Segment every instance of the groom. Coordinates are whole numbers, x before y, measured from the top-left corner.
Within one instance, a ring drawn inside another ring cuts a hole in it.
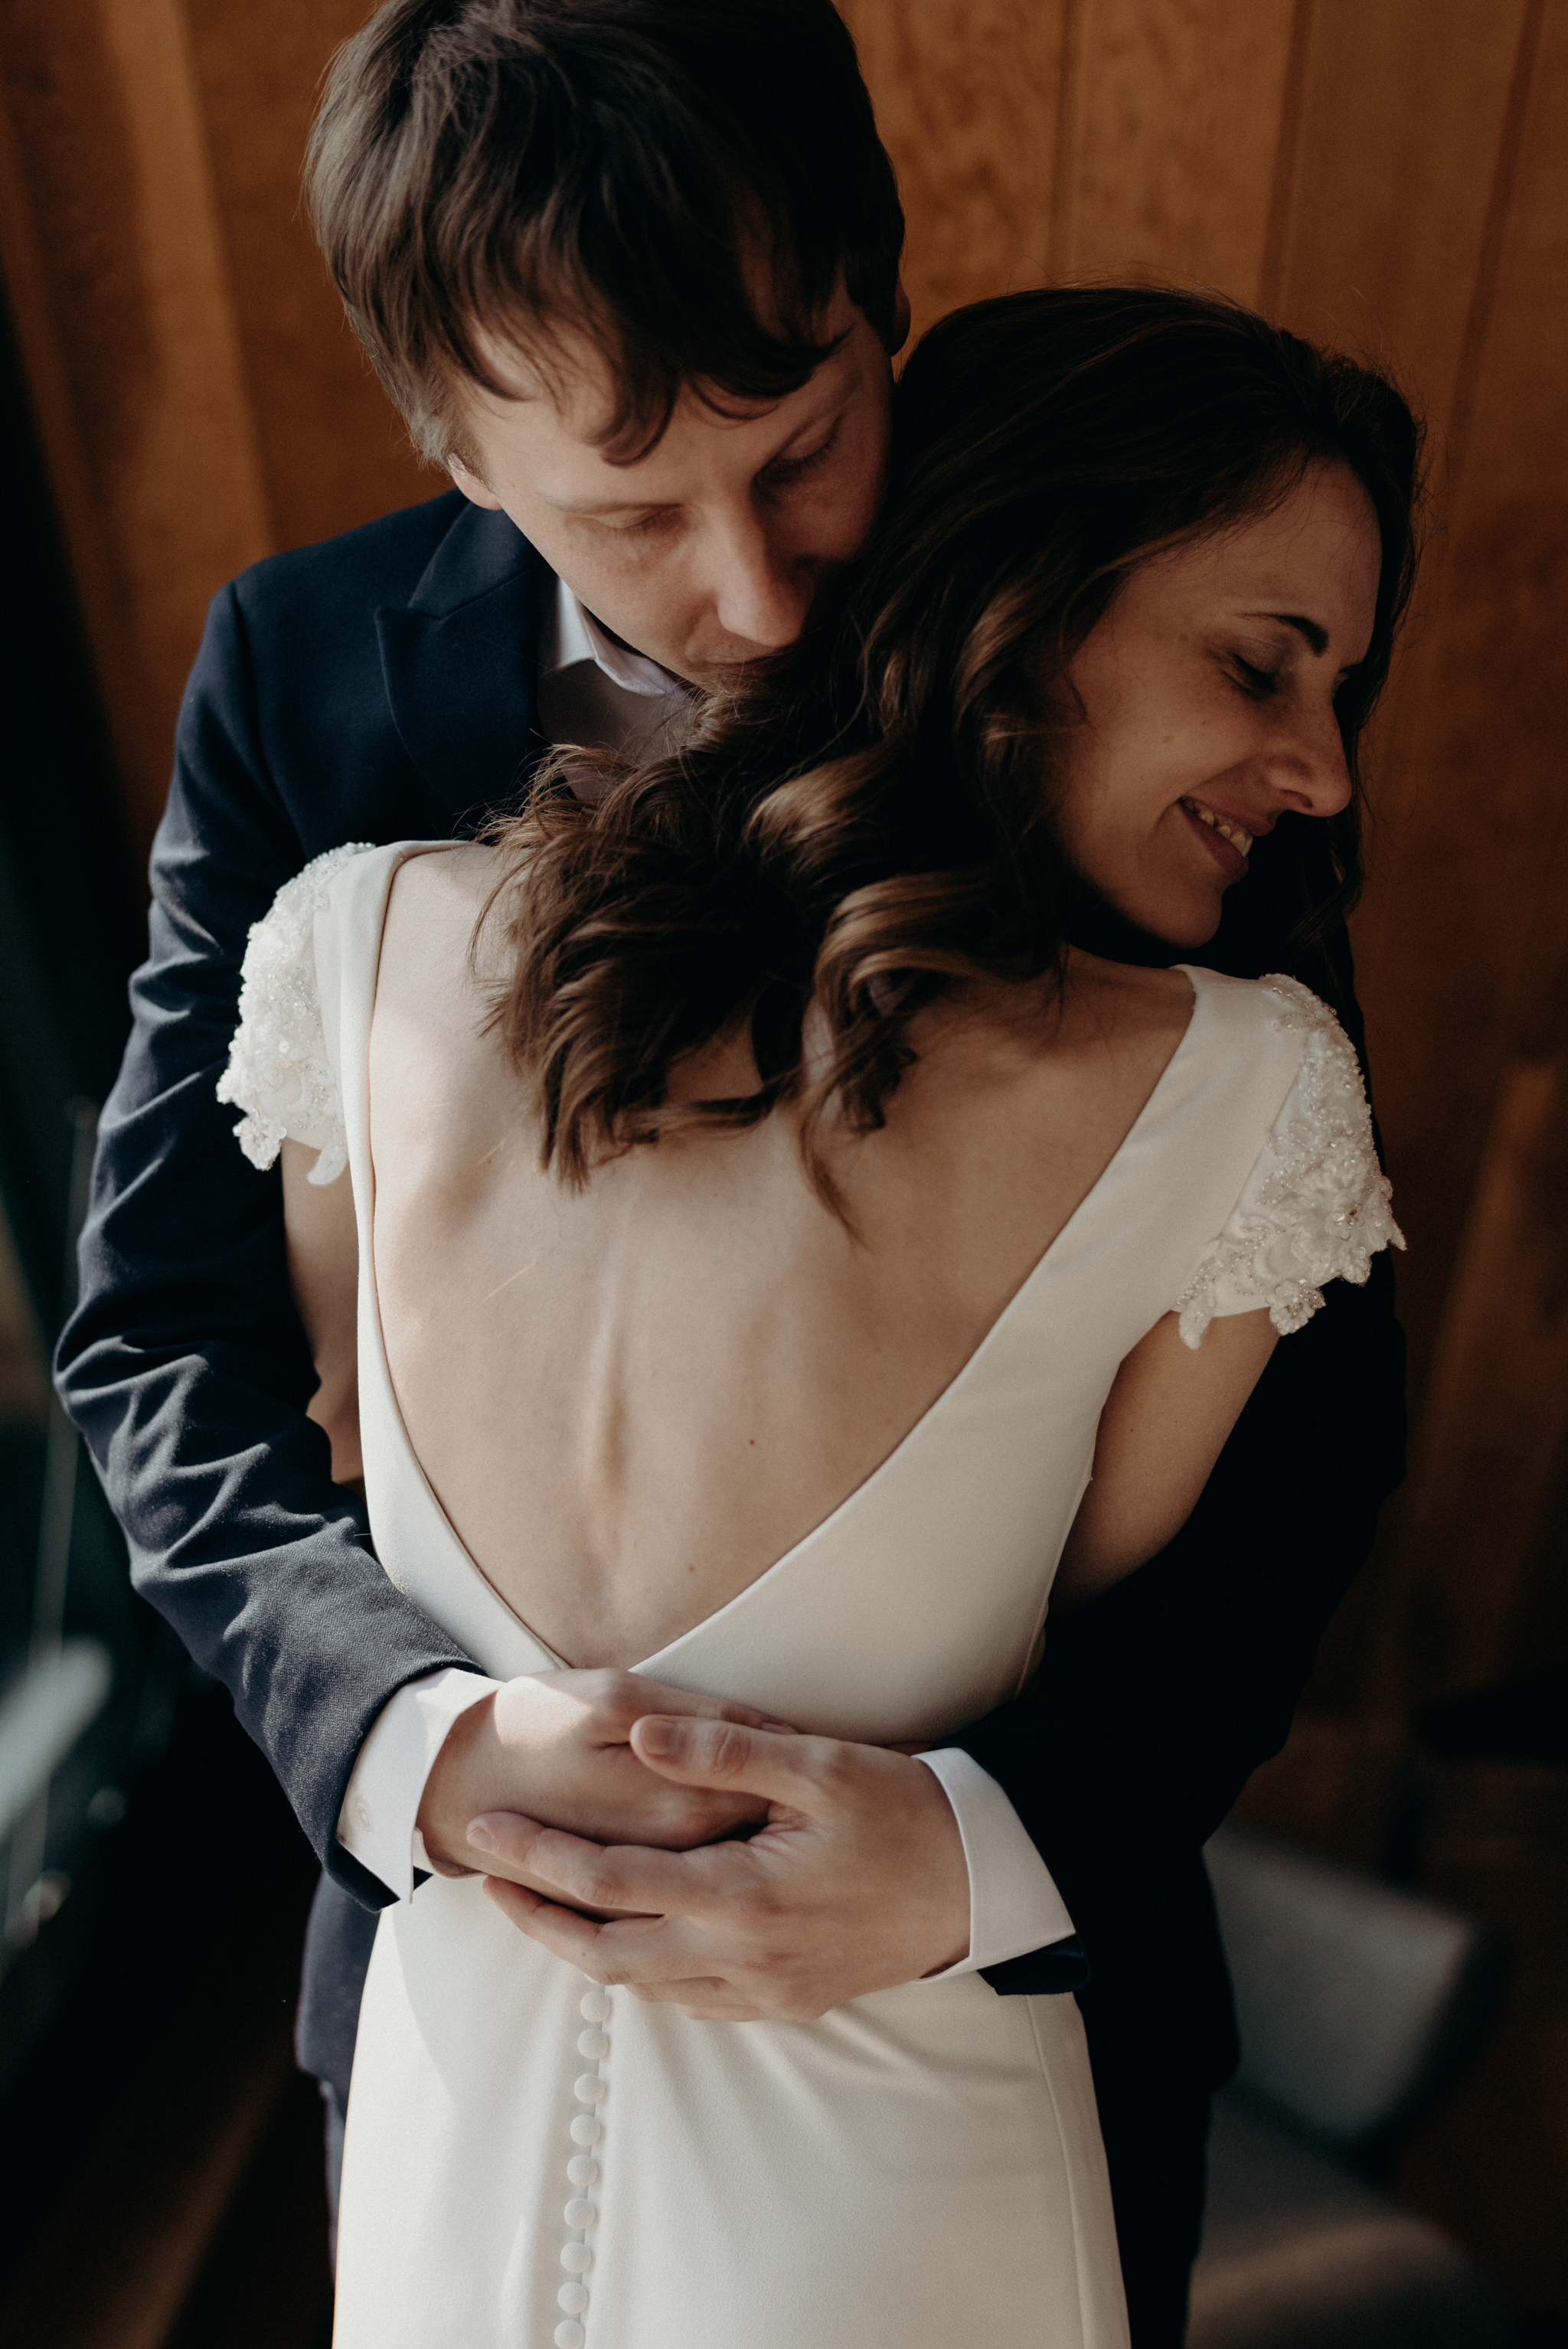
[[[565,1672],[497,1687],[383,1576],[356,1495],[332,1483],[308,1349],[288,1296],[279,1186],[242,1159],[213,1092],[233,1030],[245,933],[302,864],[338,843],[459,834],[516,790],[551,739],[636,747],[677,719],[686,694],[787,647],[875,517],[888,447],[892,356],[904,337],[901,210],[847,35],[826,0],[388,0],[335,67],[312,150],[313,216],[355,326],[419,444],[457,488],[333,543],[261,564],[217,596],[181,715],[170,804],[154,849],[150,957],[135,981],[136,1029],[103,1122],[77,1311],[60,1346],[59,1381],[128,1535],[137,1584],[220,1678],[277,1773],[325,1868],[308,1945],[300,2043],[339,2129],[374,1913],[416,1893],[422,1868],[550,1877],[550,1831],[662,1851],[651,1918],[619,1980],[707,2010],[799,2016],[961,1960],[1003,1993],[1077,1992],[1088,2031],[1137,2349],[1180,2342],[1201,2209],[1209,2095],[1233,2063],[1233,2022],[1201,1848],[1257,1763],[1281,1744],[1322,1628],[1368,1547],[1378,1504],[1401,1473],[1400,1349],[1384,1260],[1274,1355],[1187,1527],[1163,1555],[1052,1637],[1038,1686],[920,1762],[844,1744],[813,1775],[790,1740],[664,1690],[671,1751],[644,1769],[625,1742],[651,1692],[622,1673]],[[1261,843],[1205,960],[1244,974],[1292,968],[1355,1015],[1343,930],[1304,959],[1287,935],[1323,826]],[[770,1800],[803,1821],[789,1880],[751,1879],[743,1842],[696,1849]],[[1095,933],[1123,957],[1169,959],[1150,940]],[[620,1853],[624,1881],[655,1863]]]

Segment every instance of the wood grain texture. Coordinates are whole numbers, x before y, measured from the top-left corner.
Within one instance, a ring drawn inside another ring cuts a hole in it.
[[[1413,1244],[1400,1294],[1419,1358],[1429,1352],[1472,1190],[1499,1073],[1513,1054],[1517,1026],[1541,974],[1531,967],[1563,801],[1562,709],[1568,688],[1568,648],[1555,622],[1568,585],[1568,15],[1552,11],[1532,56],[1506,205],[1476,354],[1473,402],[1460,460],[1448,489],[1444,558],[1414,674],[1420,695],[1405,695],[1398,754],[1413,779],[1407,805],[1388,840],[1377,930],[1365,963],[1379,1096],[1396,1184]]]
[[[1276,195],[1275,235],[1264,295],[1281,320],[1313,339],[1365,353],[1394,369],[1429,423],[1434,529],[1412,628],[1372,742],[1373,824],[1367,895],[1355,928],[1382,1115],[1416,1248],[1401,1270],[1401,1297],[1416,1328],[1418,1379],[1424,1372],[1458,1231],[1432,1225],[1407,1181],[1427,1123],[1422,1089],[1407,1086],[1411,1025],[1424,1022],[1425,967],[1411,959],[1411,855],[1420,857],[1433,821],[1432,740],[1463,704],[1469,670],[1457,671],[1444,633],[1449,597],[1468,593],[1461,575],[1450,578],[1453,516],[1465,482],[1464,449],[1489,337],[1534,59],[1532,0],[1388,0],[1371,11],[1351,0],[1305,0],[1295,148]]]
[[[9,0],[0,16],[6,105],[77,435],[113,573],[123,595],[118,620],[143,683],[130,723],[116,730],[127,748],[127,781],[144,833],[162,797],[174,715],[211,593],[226,576],[271,549],[272,529],[251,398],[229,294],[228,265],[182,12],[175,0]]]
[[[150,810],[165,784],[157,753],[162,716],[123,623],[128,594],[97,487],[97,469],[78,412],[72,370],[62,334],[56,285],[35,233],[30,185],[5,107],[0,104],[0,266],[65,548],[121,780],[134,806]]]
[[[1295,147],[1280,191],[1274,248],[1258,297],[1281,321],[1313,340],[1363,353],[1395,368],[1439,431],[1449,417],[1527,0],[1303,0]]]
[[[1446,1302],[1441,1337],[1428,1392],[1401,1547],[1408,1691],[1418,1696],[1497,1679],[1536,1660],[1520,1653],[1516,1635],[1541,1565],[1560,1566],[1559,1506],[1568,1417],[1568,1054],[1553,1061],[1521,1061],[1508,1067],[1499,1086],[1483,1161]]]
[[[346,529],[449,486],[415,459],[406,431],[354,340],[303,212],[300,189],[301,166],[320,78],[335,48],[365,19],[365,0],[313,0],[315,5],[236,8],[231,0],[187,0],[196,84],[211,145],[217,203],[231,259],[233,313],[256,416],[275,544],[293,547]]]
[[[1336,285],[1326,279],[1315,244],[1304,240],[1281,308],[1300,331],[1370,351],[1404,383],[1428,426],[1429,534],[1422,576],[1401,653],[1375,730],[1376,821],[1367,897],[1355,934],[1376,1033],[1384,993],[1398,993],[1399,969],[1378,963],[1398,885],[1400,846],[1420,801],[1427,719],[1451,696],[1453,680],[1443,672],[1439,618],[1449,591],[1450,522],[1491,329],[1501,247],[1511,212],[1524,116],[1531,100],[1542,16],[1541,0],[1462,12],[1436,53],[1449,69],[1409,111],[1410,134],[1377,147],[1370,119],[1353,152],[1389,160],[1366,187],[1356,180],[1353,154],[1329,151],[1317,196],[1349,184],[1362,213],[1379,215],[1385,243],[1363,254],[1353,237]],[[1469,69],[1469,104],[1442,106],[1460,89],[1451,62],[1462,56]],[[1361,86],[1386,76],[1394,59],[1367,55]],[[1352,108],[1353,93],[1334,90],[1336,119]],[[1414,7],[1403,30],[1418,31]]]
[[[842,12],[854,36],[883,139],[897,171],[909,224],[905,274],[917,334],[936,318],[965,303],[1043,282],[1051,269],[1051,212],[1069,0],[846,0]]]
[[[1386,1706],[1568,1654],[1562,1553],[1568,1516],[1568,797],[1563,783],[1560,716],[1568,665],[1553,620],[1568,583],[1564,296],[1568,287],[1568,40],[1562,15],[1533,1],[1517,13],[1510,88],[1499,119],[1495,65],[1483,93],[1499,131],[1491,190],[1452,365],[1439,538],[1421,628],[1384,740],[1393,784],[1367,922],[1358,935],[1379,1102],[1400,1210],[1413,1242],[1399,1276],[1418,1402],[1411,1480],[1379,1558],[1367,1610],[1367,1696]]]
[[[1514,1052],[1502,1067],[1453,1274],[1447,1285],[1408,1500],[1390,1565],[1396,1608],[1383,1636],[1398,1672],[1394,1693],[1426,1694],[1533,1668],[1568,1653],[1568,1579],[1562,1571],[1568,1519],[1568,793],[1559,787],[1542,831],[1537,902],[1521,949],[1526,977],[1512,1028]]]
[[[1072,49],[1052,244],[1052,270],[1063,275],[1168,277],[1210,285],[1249,303],[1258,297],[1295,16],[1293,0],[1099,0],[1080,12]]]

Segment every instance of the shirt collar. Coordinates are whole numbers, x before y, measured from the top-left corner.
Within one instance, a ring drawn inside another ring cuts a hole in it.
[[[589,660],[616,685],[634,694],[665,698],[684,698],[692,690],[687,683],[651,658],[616,642],[580,601],[562,578],[556,577],[556,592],[541,650],[540,675],[550,675]]]

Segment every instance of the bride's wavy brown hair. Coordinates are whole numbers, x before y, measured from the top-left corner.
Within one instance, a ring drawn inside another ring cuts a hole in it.
[[[1076,718],[1067,667],[1129,573],[1155,554],[1267,509],[1317,462],[1345,460],[1367,487],[1381,530],[1382,568],[1371,647],[1336,704],[1355,796],[1334,827],[1333,917],[1359,884],[1359,740],[1381,687],[1413,580],[1419,429],[1398,390],[1371,367],[1319,350],[1230,303],[1181,291],[1115,287],[1019,294],[959,310],[925,335],[897,387],[892,472],[884,519],[787,667],[702,705],[684,747],[635,770],[604,754],[562,749],[546,761],[526,811],[491,828],[506,865],[485,920],[503,926],[506,952],[491,1019],[536,1097],[544,1164],[579,1185],[605,1157],[685,1128],[748,1129],[786,1100],[797,1105],[805,1170],[820,1195],[837,1205],[822,1149],[827,1114],[854,1133],[876,1129],[913,1054],[911,1019],[943,992],[973,979],[1055,982],[1075,889],[1052,826],[1055,751]],[[726,1036],[748,1036],[758,1082],[734,1097],[671,1101],[676,1065]]]

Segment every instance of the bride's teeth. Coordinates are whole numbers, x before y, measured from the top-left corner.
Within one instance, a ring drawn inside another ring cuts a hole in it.
[[[1183,803],[1208,827],[1216,831],[1233,844],[1244,855],[1249,854],[1254,836],[1219,815],[1202,803],[1189,800]]]

